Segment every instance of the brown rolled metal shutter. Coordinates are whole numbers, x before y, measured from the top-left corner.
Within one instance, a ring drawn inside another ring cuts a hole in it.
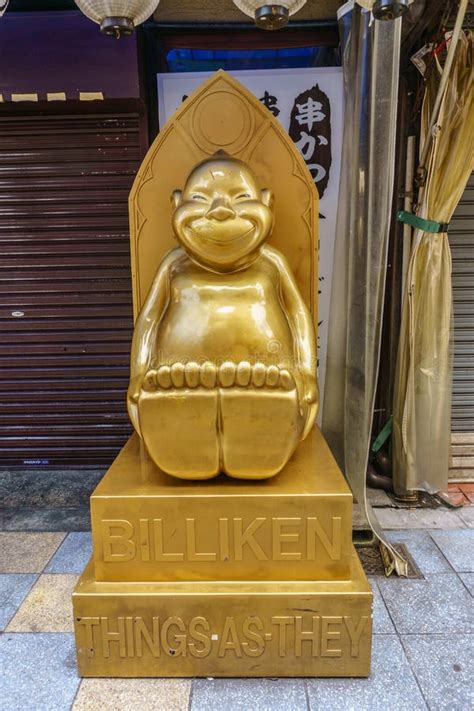
[[[452,432],[474,432],[474,173],[469,181],[452,218],[449,230],[449,238],[452,254],[452,270],[454,325],[453,399],[452,404]]]
[[[1,304],[0,389],[2,405],[0,412],[0,465],[100,465],[110,463],[131,431],[124,402],[128,380],[132,317],[127,197],[142,156],[139,112],[82,114],[0,115],[0,300]]]
[[[468,479],[474,481],[474,174],[472,174],[453,216],[449,228],[449,238],[452,254],[452,267],[454,331],[453,391],[451,428],[452,432],[452,445],[449,477],[458,480]]]

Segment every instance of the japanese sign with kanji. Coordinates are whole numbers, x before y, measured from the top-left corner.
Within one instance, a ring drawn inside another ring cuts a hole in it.
[[[341,68],[337,67],[235,71],[229,72],[253,93],[281,123],[301,152],[315,183],[320,197],[319,294],[318,308],[319,318],[318,336],[319,382],[322,400],[324,388],[333,257],[338,199],[343,126],[343,78]],[[159,123],[161,127],[188,95],[210,76],[211,72],[158,74]]]

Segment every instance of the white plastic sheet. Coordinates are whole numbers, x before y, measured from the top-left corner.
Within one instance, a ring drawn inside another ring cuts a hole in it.
[[[389,569],[396,569],[399,574],[406,574],[406,563],[386,541],[366,497],[366,475],[378,370],[394,169],[401,19],[385,22],[371,21],[370,13],[355,5],[352,12],[349,38],[344,57],[346,111],[331,304],[324,406],[322,419],[323,431],[349,482],[356,498],[366,515],[370,525],[383,544]]]

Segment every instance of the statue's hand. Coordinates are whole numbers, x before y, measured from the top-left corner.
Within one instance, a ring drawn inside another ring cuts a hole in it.
[[[304,373],[304,401],[309,405],[313,404],[318,402],[319,398],[319,392],[317,382],[315,375],[311,372]]]
[[[134,427],[134,428],[141,437],[139,418],[138,413],[138,403],[142,382],[142,375],[131,377],[127,394],[127,405],[129,416]]]
[[[305,371],[303,374],[304,389],[303,400],[306,406],[306,418],[302,436],[303,440],[312,428],[314,424],[319,407],[319,391],[316,376],[312,371]]]

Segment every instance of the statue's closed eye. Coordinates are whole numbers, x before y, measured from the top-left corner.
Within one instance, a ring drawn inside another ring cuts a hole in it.
[[[196,193],[191,195],[191,199],[193,200],[202,201],[207,201],[208,199],[205,195]]]
[[[250,199],[251,197],[252,196],[248,193],[241,193],[234,198],[235,200],[239,200]]]

